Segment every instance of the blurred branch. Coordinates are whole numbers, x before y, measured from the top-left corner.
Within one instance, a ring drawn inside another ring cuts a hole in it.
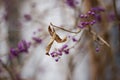
[[[113,6],[116,18],[119,23],[119,21],[120,19],[117,11],[116,0],[112,0],[113,2]]]
[[[8,68],[6,64],[4,64],[1,60],[0,62],[3,67],[9,74],[11,78],[11,80],[16,80],[13,74],[11,73],[14,73],[10,70],[9,66]]]
[[[49,24],[54,27],[55,27],[67,32],[78,34],[81,30],[79,30],[75,32],[65,29],[61,27],[56,26],[51,23]]]

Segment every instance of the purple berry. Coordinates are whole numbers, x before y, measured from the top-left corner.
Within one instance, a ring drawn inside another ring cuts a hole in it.
[[[105,11],[105,9],[100,7],[95,7],[90,10],[92,11],[100,11],[98,12],[103,11],[101,12]]]
[[[55,60],[57,63],[59,59],[55,59]]]
[[[69,7],[74,8],[76,7],[75,1],[73,0],[66,0],[66,3]]]
[[[58,57],[54,60],[57,62],[59,61],[60,57]]]
[[[67,49],[65,50],[64,51],[65,54],[69,54],[69,49]]]
[[[84,18],[84,15],[82,14],[81,13],[80,18]]]
[[[89,22],[85,22],[85,25],[89,25]]]
[[[88,11],[88,14],[91,15],[92,11]]]
[[[95,16],[95,12],[91,12],[91,15]]]
[[[52,52],[51,55],[53,57],[55,57],[56,53],[57,52]]]
[[[62,46],[63,49],[67,48],[69,46],[65,44],[65,45]]]
[[[96,48],[96,52],[99,52],[100,50],[97,46]]]
[[[30,21],[32,19],[31,15],[27,14],[25,14],[24,17],[26,21]]]
[[[11,55],[14,56],[18,56],[19,52],[17,49],[11,48],[10,51]]]
[[[42,41],[42,39],[35,37],[31,38],[37,43],[41,43]]]
[[[85,26],[85,22],[80,22],[81,25]]]
[[[79,28],[82,29],[85,27],[82,25],[78,25]]]
[[[91,21],[95,24],[96,22],[96,20]]]
[[[72,39],[74,43],[75,41],[76,43],[77,39],[73,37]]]
[[[88,18],[88,15],[86,14],[83,16],[86,18]]]
[[[90,22],[91,25],[95,24],[93,23],[95,22]]]
[[[27,42],[24,40],[20,41],[18,44],[18,48],[20,52],[28,52],[28,48],[30,47],[31,43]]]

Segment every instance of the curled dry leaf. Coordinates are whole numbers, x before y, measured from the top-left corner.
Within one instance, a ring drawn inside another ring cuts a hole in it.
[[[56,36],[55,41],[59,43],[65,42],[67,39],[67,37],[64,37],[62,40],[59,36],[59,35],[56,34]],[[48,28],[48,30],[51,36],[53,36],[54,31],[55,32],[54,28],[51,29],[50,25]]]
[[[46,49],[46,55],[49,55],[49,52],[52,45],[54,41],[56,36],[55,32],[54,32],[52,37],[51,37],[50,41],[47,46]]]
[[[51,36],[53,36],[54,31],[55,33],[54,27],[52,30],[51,27],[49,25],[48,30]]]
[[[64,37],[62,40],[56,33],[56,36],[55,41],[59,43],[65,42],[67,39],[67,37]]]
[[[49,55],[49,52],[52,45],[54,41],[58,42],[59,43],[65,42],[67,39],[67,37],[66,37],[62,39],[58,36],[60,35],[57,35],[54,28],[51,28],[49,25],[48,30],[51,36],[50,42],[49,42],[47,47],[46,48],[46,55]]]

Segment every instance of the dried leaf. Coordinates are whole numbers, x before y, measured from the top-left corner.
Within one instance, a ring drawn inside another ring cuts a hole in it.
[[[67,39],[67,37],[66,37],[62,39],[59,37],[60,36],[55,33],[56,35],[55,41],[59,43],[65,42]],[[48,30],[51,36],[53,36],[54,31],[55,32],[54,28],[51,28],[49,25]]]
[[[54,31],[55,32],[54,28],[51,29],[50,25],[48,28],[48,30],[51,36],[53,36]]]
[[[47,47],[46,48],[46,55],[49,55],[49,52],[54,41],[56,36],[56,33],[54,31],[52,38],[51,36],[50,42],[49,42]]]
[[[49,52],[54,41],[58,42],[59,43],[65,42],[67,39],[67,37],[66,37],[62,39],[58,36],[60,35],[57,35],[54,28],[51,28],[49,25],[48,30],[51,36],[50,42],[49,42],[47,47],[46,48],[46,55],[49,55]]]
[[[56,33],[56,36],[55,41],[59,43],[65,42],[67,39],[67,37],[64,37],[62,40]]]

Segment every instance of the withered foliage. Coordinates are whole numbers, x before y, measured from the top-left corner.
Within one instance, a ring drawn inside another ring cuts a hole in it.
[[[67,37],[64,37],[62,40],[57,33],[56,33],[54,28],[52,26],[52,29],[49,25],[48,29],[49,33],[51,36],[51,38],[46,48],[46,55],[49,55],[49,52],[54,41],[56,41],[58,43],[62,43],[66,41],[67,41]]]

